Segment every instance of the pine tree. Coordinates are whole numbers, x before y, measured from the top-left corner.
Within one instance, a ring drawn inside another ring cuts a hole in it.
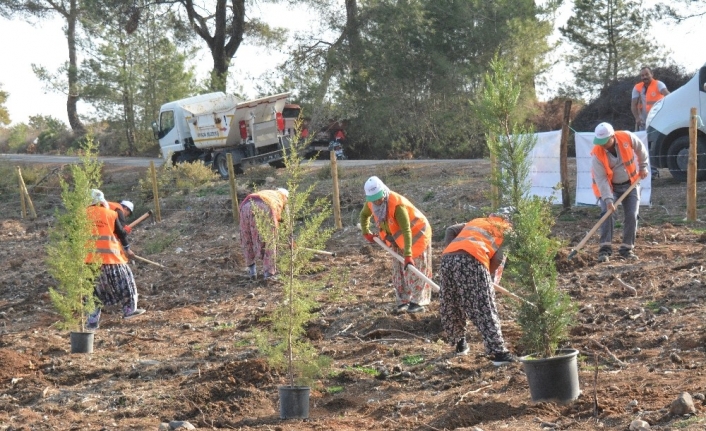
[[[575,0],[572,15],[565,26],[560,28],[561,35],[572,44],[574,48],[567,57],[567,62],[572,65],[577,93],[585,96],[594,96],[619,78],[637,75],[642,65],[654,66],[662,63],[657,55],[664,57],[665,49],[650,38],[651,10],[643,7],[642,0]]]

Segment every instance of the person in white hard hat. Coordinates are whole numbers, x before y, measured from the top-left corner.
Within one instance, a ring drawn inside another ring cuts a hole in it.
[[[132,214],[134,209],[134,204],[130,201],[124,200],[119,203],[113,202],[108,201],[109,208],[117,212],[119,219],[125,230],[129,234],[132,228],[128,225],[127,220]]]
[[[94,293],[101,303],[88,317],[87,328],[98,330],[102,306],[118,305],[122,307],[123,318],[128,319],[144,313],[144,309],[137,308],[138,295],[134,276],[128,264],[128,257],[135,256],[131,250],[127,233],[119,219],[116,211],[110,209],[108,203],[100,190],[94,189],[91,192],[92,203],[87,209],[87,213],[94,226],[95,246],[95,253],[88,254],[86,263],[101,262],[100,274],[95,286]]]
[[[598,262],[608,262],[612,253],[612,243],[616,209],[614,203],[623,194],[635,183],[648,176],[648,164],[649,156],[645,146],[636,135],[629,131],[614,131],[611,123],[599,123],[595,130],[594,147],[591,153],[592,157],[592,164],[591,171],[593,179],[592,187],[603,214],[607,211],[611,211],[611,216],[600,226],[600,245],[598,257]],[[622,201],[624,212],[623,237],[618,254],[625,259],[638,260],[633,250],[635,241],[640,198],[640,189],[637,185]]]
[[[269,279],[276,275],[276,244],[266,244],[258,230],[255,213],[255,209],[271,215],[272,225],[275,235],[289,196],[288,189],[278,188],[274,190],[265,190],[255,193],[249,194],[242,202],[239,209],[240,219],[239,223],[241,244],[246,265],[248,269],[248,274],[252,279],[257,276],[256,260],[261,258],[263,265],[263,279]]]
[[[375,235],[370,230],[370,219],[372,218],[382,240],[398,254],[404,257],[404,263],[392,258],[392,279],[396,294],[397,307],[400,312],[416,313],[426,311],[424,306],[430,304],[431,286],[414,272],[407,269],[410,264],[431,279],[432,275],[432,254],[431,247],[432,229],[425,216],[405,197],[392,191],[377,177],[372,176],[365,182],[366,203],[360,212],[360,223],[363,235],[368,242],[375,242]]]

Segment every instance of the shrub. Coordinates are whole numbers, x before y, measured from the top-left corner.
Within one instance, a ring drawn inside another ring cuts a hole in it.
[[[95,157],[93,142],[89,140],[85,144],[86,155],[82,159],[82,163],[71,165],[72,183],[61,180],[63,211],[56,210],[57,223],[51,231],[49,244],[47,248],[49,269],[50,273],[57,282],[57,288],[49,288],[49,294],[53,304],[62,318],[60,325],[63,329],[78,328],[85,330],[85,316],[96,308],[96,300],[93,294],[94,281],[101,267],[99,262],[88,264],[84,263],[88,254],[94,251],[95,243],[92,239],[93,223],[89,218],[86,209],[91,202],[90,190],[98,186],[100,177],[94,176],[95,172],[100,172],[100,164]]]
[[[316,316],[315,310],[319,308],[318,297],[323,288],[320,284],[305,277],[314,253],[307,249],[321,249],[332,233],[331,229],[322,228],[323,223],[331,214],[330,203],[323,197],[309,203],[309,198],[315,184],[304,190],[299,190],[304,174],[298,152],[299,146],[295,143],[286,158],[287,186],[289,193],[288,202],[282,214],[282,220],[275,234],[269,214],[256,213],[258,231],[267,243],[277,242],[277,266],[280,274],[282,299],[271,315],[266,320],[270,322],[270,328],[255,333],[258,348],[272,366],[286,372],[289,385],[308,385],[328,367],[331,361],[328,357],[320,356],[306,337],[306,323]]]

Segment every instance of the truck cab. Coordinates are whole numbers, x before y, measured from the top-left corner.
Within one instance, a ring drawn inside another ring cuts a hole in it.
[[[706,109],[706,63],[688,82],[653,105],[647,117],[646,124],[646,130],[648,139],[651,165],[660,168],[668,168],[675,179],[686,182],[689,151],[689,132],[691,108],[696,108],[698,119],[703,118],[702,114]],[[702,121],[697,120],[697,181],[706,180],[706,127]]]

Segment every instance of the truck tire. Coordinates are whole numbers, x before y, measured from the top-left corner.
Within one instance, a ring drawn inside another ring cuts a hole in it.
[[[673,141],[667,152],[667,165],[672,176],[676,179],[683,182],[687,181],[687,175],[689,152],[689,136],[682,136]],[[699,136],[697,142],[697,181],[702,181],[706,179],[706,143],[703,138]]]
[[[216,171],[223,179],[227,179],[229,175],[229,167],[227,161],[227,157],[225,153],[217,153],[213,162],[213,166]]]

